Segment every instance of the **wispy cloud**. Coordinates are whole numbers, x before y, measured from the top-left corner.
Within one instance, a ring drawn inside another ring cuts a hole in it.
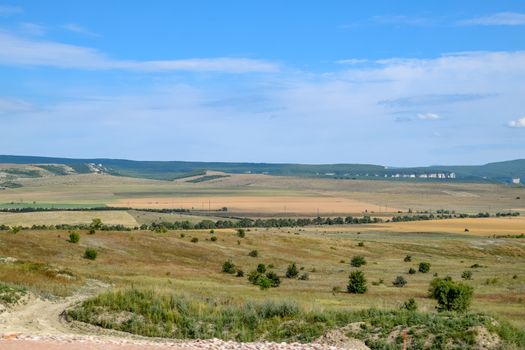
[[[62,28],[69,31],[81,34],[87,36],[99,36],[99,34],[95,33],[84,27],[74,23],[68,23],[61,26],[61,28]]]
[[[418,113],[416,117],[420,120],[430,121],[437,120],[441,118],[440,115],[439,115],[435,113]]]
[[[352,58],[350,59],[344,59],[336,61],[336,63],[346,65],[354,65],[361,64],[369,62],[370,61],[366,59],[362,59]]]
[[[375,16],[371,18],[371,21],[377,24],[390,25],[398,25],[419,26],[426,26],[431,25],[435,23],[435,19],[430,18],[426,17],[417,16],[395,15],[383,15],[379,16]]]
[[[229,57],[147,61],[125,60],[114,59],[95,49],[50,41],[31,40],[12,35],[4,32],[0,32],[0,64],[23,66],[45,66],[61,68],[96,70],[109,70],[114,69],[151,72],[183,71],[202,72],[240,73],[263,72],[274,72],[279,70],[279,66],[272,62],[247,58],[233,58]]]
[[[45,34],[47,29],[43,26],[35,23],[25,22],[19,25],[21,31],[24,33],[35,36],[41,36]]]
[[[484,16],[467,19],[459,21],[458,24],[463,25],[474,25],[497,26],[512,26],[525,25],[525,13],[507,12],[502,12]]]
[[[386,100],[379,101],[378,104],[394,107],[419,106],[420,105],[441,105],[480,100],[495,96],[495,94],[471,93],[459,93],[455,94],[434,94],[410,96]]]
[[[512,128],[525,128],[525,117],[515,120],[509,122],[508,126]]]
[[[0,16],[8,16],[16,14],[21,13],[23,12],[23,8],[19,7],[19,6],[1,5],[0,6]]]
[[[26,101],[19,99],[4,98],[0,97],[0,115],[9,113],[26,112],[33,110],[33,108],[32,104]]]

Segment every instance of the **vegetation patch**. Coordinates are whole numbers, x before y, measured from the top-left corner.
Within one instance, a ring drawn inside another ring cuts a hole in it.
[[[246,342],[263,340],[283,342],[309,342],[325,334],[332,329],[345,327],[350,337],[362,339],[372,349],[398,348],[402,344],[403,333],[406,329],[409,349],[438,348],[474,349],[479,347],[477,343],[477,334],[480,327],[497,335],[504,345],[511,345],[518,348],[525,346],[525,332],[481,314],[431,313],[420,313],[415,311],[401,310],[383,311],[374,309],[361,311],[306,309],[289,300],[268,300],[261,302],[246,302],[230,299],[196,298],[167,293],[160,294],[150,290],[129,289],[124,291],[108,292],[86,301],[73,309],[67,311],[67,316],[71,319],[96,325],[102,327],[147,336],[187,339],[203,339],[216,338]],[[358,323],[359,327],[350,327]]]
[[[13,286],[0,282],[0,304],[3,304],[4,306],[8,306],[16,304],[27,292],[25,288]]]

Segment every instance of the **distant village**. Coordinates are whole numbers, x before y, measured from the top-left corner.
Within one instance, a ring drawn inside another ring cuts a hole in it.
[[[413,173],[400,173],[382,174],[384,175],[376,174],[371,174],[367,173],[361,174],[358,173],[354,174],[347,173],[343,175],[344,178],[359,177],[394,178],[414,179],[418,178],[423,179],[456,179],[456,172],[432,172],[430,173],[423,173],[419,174]],[[324,173],[323,176],[336,176],[336,173]]]

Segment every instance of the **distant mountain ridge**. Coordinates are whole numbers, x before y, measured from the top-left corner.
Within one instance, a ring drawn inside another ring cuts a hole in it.
[[[22,164],[29,165],[43,165],[41,168],[56,175],[64,175],[68,173],[67,168],[78,174],[93,173],[105,173],[113,175],[166,180],[170,180],[186,176],[200,174],[207,170],[241,174],[246,173],[263,174],[285,176],[299,176],[333,178],[351,178],[437,180],[476,181],[489,181],[511,183],[513,179],[518,178],[525,179],[525,159],[521,159],[470,166],[448,166],[404,167],[396,168],[370,164],[317,164],[265,163],[223,162],[160,161],[138,161],[122,159],[107,159],[103,158],[81,159],[49,157],[0,155],[0,163]],[[52,165],[64,165],[66,169]]]

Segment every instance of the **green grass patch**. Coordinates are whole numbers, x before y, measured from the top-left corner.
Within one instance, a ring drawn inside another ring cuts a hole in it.
[[[199,339],[220,338],[225,340],[248,341],[264,340],[282,342],[309,342],[335,328],[339,328],[353,324],[358,326],[346,328],[349,336],[362,339],[371,349],[397,349],[402,342],[402,331],[407,330],[411,349],[436,348],[451,348],[472,349],[477,348],[477,327],[484,327],[498,334],[505,345],[525,346],[525,332],[505,324],[497,323],[490,317],[480,314],[436,313],[424,313],[402,310],[385,311],[372,309],[361,311],[306,309],[289,300],[268,300],[260,302],[245,302],[241,299],[230,298],[224,299],[198,298],[166,293],[158,293],[151,290],[128,289],[123,291],[108,292],[86,301],[67,312],[68,317],[80,321],[111,329],[147,336],[186,339]]]
[[[228,175],[205,175],[207,176],[202,176],[194,179],[188,180],[185,182],[192,183],[197,183],[209,181],[216,179],[225,178],[230,176]]]
[[[25,288],[10,285],[0,282],[0,303],[5,305],[9,305],[16,304],[27,292]]]

